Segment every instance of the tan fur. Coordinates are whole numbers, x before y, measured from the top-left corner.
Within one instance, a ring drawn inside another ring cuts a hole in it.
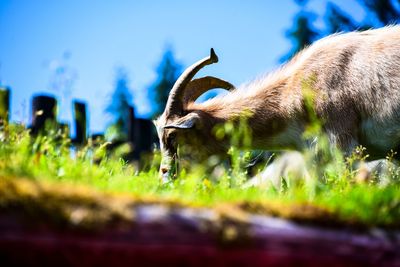
[[[215,123],[222,123],[235,118],[247,110],[253,114],[249,120],[249,124],[253,132],[253,147],[260,149],[285,149],[290,148],[299,149],[304,145],[301,140],[304,128],[308,121],[308,113],[304,105],[304,89],[310,89],[315,97],[314,108],[317,115],[325,122],[324,126],[332,144],[337,145],[348,152],[357,144],[364,144],[371,156],[382,157],[391,149],[399,146],[400,136],[400,26],[390,26],[381,29],[332,35],[318,41],[298,54],[284,66],[272,73],[241,86],[225,96],[215,98],[203,103],[191,103],[184,114],[196,113],[200,119],[196,129],[177,131],[187,136],[184,143],[190,145],[190,139],[200,140],[203,144],[196,149],[209,153],[226,149],[228,145],[213,138],[211,131]],[[176,118],[160,118],[160,126]]]

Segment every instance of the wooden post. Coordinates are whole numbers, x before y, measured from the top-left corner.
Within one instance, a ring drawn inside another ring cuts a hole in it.
[[[31,127],[33,135],[36,135],[45,129],[46,124],[49,120],[54,123],[56,122],[56,115],[57,101],[54,97],[45,95],[38,95],[33,97],[32,102],[32,123]]]
[[[74,143],[81,145],[85,144],[87,141],[87,119],[86,104],[83,102],[79,101],[75,101],[73,102],[74,110],[74,116],[75,130],[75,134]]]
[[[151,120],[143,119],[138,118],[140,119],[135,119],[134,132],[134,148],[135,146],[134,155],[135,159],[140,159],[141,154],[144,152],[150,152],[153,142],[153,130],[154,126]]]
[[[128,133],[127,140],[129,144],[133,147],[133,151],[125,156],[129,161],[130,159],[139,160],[143,152],[147,152],[151,151],[152,144],[154,139],[153,128],[153,124],[151,120],[135,118],[134,108],[129,106],[128,123]]]
[[[128,134],[127,139],[129,143],[134,144],[135,140],[135,118],[134,109],[133,107],[129,107],[128,122]]]
[[[0,126],[5,125],[3,124],[8,124],[10,115],[10,89],[6,87],[0,87]]]

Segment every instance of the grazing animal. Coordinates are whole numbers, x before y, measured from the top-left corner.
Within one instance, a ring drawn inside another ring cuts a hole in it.
[[[210,56],[190,66],[179,78],[172,89],[164,112],[155,122],[158,131],[163,159],[160,169],[161,175],[166,178],[173,173],[177,154],[177,146],[183,144],[191,149],[196,157],[208,156],[214,154],[225,154],[230,147],[228,139],[219,140],[214,133],[214,126],[230,121],[236,122],[243,112],[249,113],[248,122],[252,136],[251,148],[269,150],[284,150],[289,149],[300,150],[307,145],[302,137],[309,119],[309,110],[304,92],[305,84],[313,93],[313,111],[324,122],[323,129],[327,135],[331,145],[339,148],[348,153],[358,145],[365,146],[372,159],[385,157],[390,149],[398,147],[400,140],[400,26],[390,26],[379,29],[331,35],[316,42],[299,53],[281,68],[270,74],[234,89],[233,84],[214,77],[206,77],[192,80],[193,76],[204,66],[217,62],[218,59],[212,48]],[[212,88],[223,88],[231,91],[227,94],[201,103],[194,102],[200,95]]]

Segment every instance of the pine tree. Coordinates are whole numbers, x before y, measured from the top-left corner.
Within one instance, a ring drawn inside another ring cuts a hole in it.
[[[366,8],[371,12],[375,14],[376,18],[379,20],[382,25],[386,25],[390,24],[399,23],[400,21],[400,12],[399,8],[400,2],[399,0],[397,0],[397,8],[393,1],[395,0],[365,0],[361,1]]]
[[[326,17],[326,21],[328,33],[332,33],[343,32],[352,31],[358,29],[359,25],[346,13],[343,11],[336,5],[332,3],[328,3],[327,6],[327,11],[325,17]]]
[[[391,24],[400,23],[400,0],[359,0],[360,5],[364,8],[367,14],[365,18],[360,22],[355,21],[352,17],[341,9],[335,4],[331,2],[328,2],[326,12],[324,15],[325,21],[326,29],[316,29],[311,25],[316,16],[314,13],[304,11],[307,4],[308,0],[294,0],[301,8],[294,21],[293,29],[289,30],[286,35],[292,40],[293,46],[289,53],[280,60],[285,61],[289,59],[306,46],[310,44],[318,38],[332,33],[341,32],[345,32],[357,30],[364,30]]]
[[[161,61],[156,70],[157,72],[157,76],[156,80],[150,87],[150,91],[153,95],[154,105],[153,117],[160,115],[164,110],[168,99],[169,93],[180,74],[182,68],[180,64],[176,62],[173,52],[171,48],[167,48],[163,55]]]
[[[129,108],[132,102],[132,96],[129,89],[128,85],[129,81],[127,73],[124,68],[118,68],[116,74],[115,88],[111,98],[111,100],[108,106],[106,107],[105,112],[111,114],[112,118],[112,122],[107,129],[107,139],[127,139],[128,129]]]
[[[399,4],[396,6],[394,3],[395,0],[360,0],[359,2],[366,11],[367,15],[365,19],[358,23],[353,20],[350,15],[341,10],[339,7],[332,3],[328,3],[326,17],[327,28],[329,33],[344,31],[363,30],[375,27],[380,27],[382,26],[400,22],[400,9],[398,8],[400,1],[396,0]]]
[[[297,3],[301,8],[299,12],[296,16],[294,22],[293,28],[288,31],[285,35],[292,40],[293,46],[289,53],[282,57],[280,61],[284,62],[290,59],[297,53],[317,39],[318,35],[314,28],[312,24],[315,18],[315,14],[310,12],[305,11],[305,7],[307,3],[307,0],[296,0]]]

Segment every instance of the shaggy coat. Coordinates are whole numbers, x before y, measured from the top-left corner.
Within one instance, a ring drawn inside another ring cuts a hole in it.
[[[286,64],[274,72],[249,83],[243,85],[224,96],[215,98],[202,103],[189,102],[179,114],[171,115],[166,112],[156,122],[162,150],[166,158],[172,158],[178,144],[184,144],[200,155],[225,154],[229,146],[228,140],[219,140],[215,137],[214,126],[229,121],[234,121],[244,113],[249,114],[249,126],[252,131],[252,148],[269,150],[302,149],[305,144],[302,137],[305,128],[310,118],[310,109],[306,107],[306,95],[312,95],[312,109],[324,124],[324,129],[331,143],[349,153],[356,145],[364,145],[372,158],[384,157],[390,150],[396,148],[400,141],[400,26],[391,26],[379,29],[331,35],[316,42],[298,54]],[[170,161],[162,165],[162,173],[168,172]]]

